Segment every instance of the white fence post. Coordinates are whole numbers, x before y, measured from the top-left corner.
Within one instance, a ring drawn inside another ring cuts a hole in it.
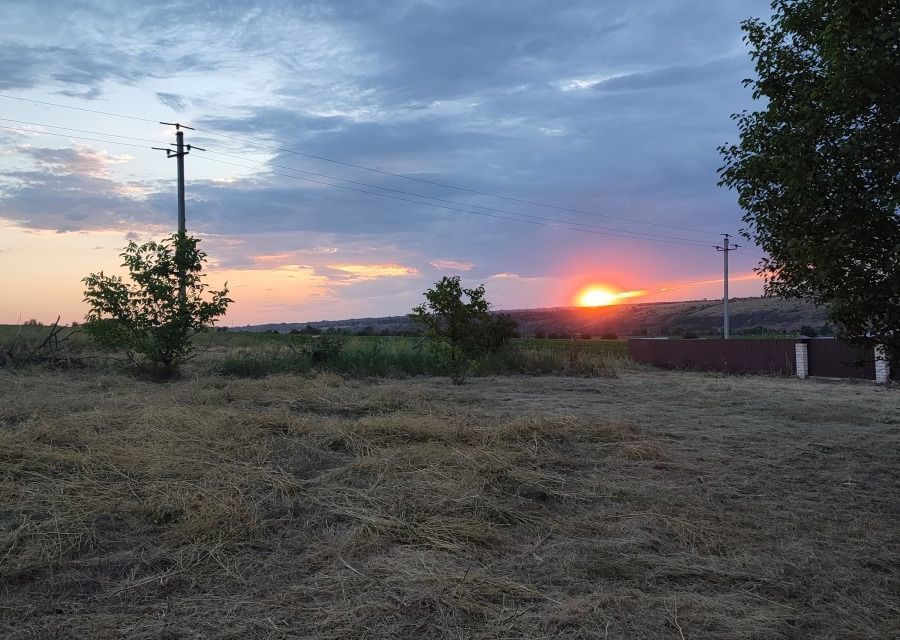
[[[803,342],[797,342],[795,345],[795,366],[797,378],[803,379],[807,378],[809,374],[808,351],[807,343]]]
[[[875,382],[878,384],[887,384],[890,379],[890,365],[886,350],[883,345],[878,345],[874,347],[875,369]]]

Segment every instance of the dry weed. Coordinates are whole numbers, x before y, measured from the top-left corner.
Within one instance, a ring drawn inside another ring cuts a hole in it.
[[[464,388],[447,389],[437,380],[363,382],[330,375],[234,381],[207,376],[163,385],[110,375],[0,372],[0,510],[0,632],[7,638],[792,638],[892,638],[899,627],[898,478],[898,394],[855,385],[831,386],[824,397],[814,385],[789,380],[741,378],[730,381],[727,395],[705,375],[631,371],[612,379],[532,378],[479,380]],[[814,400],[820,413],[797,414],[795,407]]]

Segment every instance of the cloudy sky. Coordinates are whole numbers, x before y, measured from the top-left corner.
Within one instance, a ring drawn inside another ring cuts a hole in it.
[[[188,230],[202,238],[211,261],[210,283],[229,282],[235,303],[226,324],[404,314],[442,274],[460,274],[468,284],[483,283],[499,309],[569,305],[581,287],[593,283],[644,294],[628,301],[712,298],[721,295],[721,255],[714,248],[722,232],[738,233],[741,225],[735,194],[716,187],[717,145],[737,138],[730,114],[753,105],[741,83],[752,71],[738,24],[749,16],[769,16],[768,2],[753,0],[569,0],[404,0],[311,2],[5,2],[0,9],[0,264],[0,324],[27,318],[77,320],[83,315],[81,278],[93,271],[117,272],[127,239],[160,238],[176,229],[175,162],[148,147],[171,143],[174,131],[158,121],[188,122],[187,141],[206,148],[187,157]],[[752,272],[761,252],[747,245],[732,255],[732,295],[759,295],[762,286]]]

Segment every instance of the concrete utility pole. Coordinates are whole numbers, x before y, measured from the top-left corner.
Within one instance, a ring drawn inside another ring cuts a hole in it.
[[[729,314],[728,271],[728,256],[729,252],[737,249],[740,245],[734,244],[730,242],[730,234],[722,234],[724,238],[723,246],[716,246],[717,251],[723,252],[724,260],[724,295],[723,299],[724,313],[724,320],[723,331],[724,339],[729,339],[730,335],[729,318]]]
[[[202,148],[184,144],[184,133],[181,129],[188,129],[193,130],[193,128],[179,123],[160,122],[160,124],[176,127],[176,138],[175,149],[153,147],[153,149],[165,151],[168,158],[176,157],[177,161],[178,216],[178,236],[179,244],[176,250],[176,263],[179,269],[179,306],[183,311],[186,301],[186,275],[182,258],[180,254],[180,242],[184,240],[186,236],[185,195],[184,157],[193,149],[206,151]]]

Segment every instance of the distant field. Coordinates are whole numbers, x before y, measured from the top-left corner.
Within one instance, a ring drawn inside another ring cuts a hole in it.
[[[896,638],[900,576],[900,501],[900,392],[871,385],[620,369],[616,378],[486,377],[455,388],[439,377],[400,380],[284,375],[252,380],[202,374],[162,385],[95,369],[56,372],[38,369],[0,370],[0,636],[13,640],[44,638],[425,638],[622,639]]]

